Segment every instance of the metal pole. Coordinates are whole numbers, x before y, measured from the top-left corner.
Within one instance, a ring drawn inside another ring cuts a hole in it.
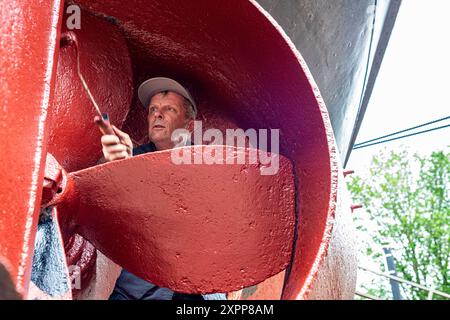
[[[395,263],[390,248],[383,248],[384,253],[386,258],[388,270],[390,275],[397,276],[395,267]],[[391,278],[390,281],[391,289],[394,301],[395,300],[403,300],[403,298],[401,294],[400,289],[399,283]]]
[[[444,292],[438,290],[432,289],[430,289],[424,286],[392,275],[382,273],[362,266],[358,266],[359,269],[367,271],[380,276],[392,279],[401,283],[404,283],[421,289],[427,292],[433,291],[433,295],[437,295],[450,299],[450,295]]]

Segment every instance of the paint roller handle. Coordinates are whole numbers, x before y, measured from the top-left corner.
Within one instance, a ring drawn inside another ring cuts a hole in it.
[[[114,126],[110,124],[108,114],[104,113],[103,112],[102,117],[98,116],[94,118],[95,123],[98,125],[100,130],[103,135],[102,140],[104,159],[107,162],[111,161],[120,160],[132,157],[133,153],[133,143],[131,139],[127,133],[123,132]]]
[[[99,126],[99,128],[103,135],[116,135],[110,123],[108,114],[103,112],[102,117],[98,116],[97,115],[94,119],[95,123]]]

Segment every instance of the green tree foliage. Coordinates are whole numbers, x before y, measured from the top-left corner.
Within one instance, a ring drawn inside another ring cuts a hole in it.
[[[381,154],[373,158],[369,177],[353,176],[348,185],[354,202],[363,204],[365,211],[369,214],[371,223],[375,223],[375,231],[371,237],[373,243],[381,247],[392,247],[398,276],[431,288],[450,293],[449,276],[449,264],[450,242],[449,232],[450,214],[449,188],[450,184],[450,154],[447,147],[446,151],[434,152],[430,155],[425,157],[417,155],[410,156],[406,150]],[[428,292],[406,285],[402,285],[403,289],[409,299],[427,299]],[[386,286],[368,291],[384,298],[391,298],[390,293],[386,291]],[[357,227],[360,232],[370,232],[362,219],[356,219]],[[365,254],[373,256],[373,249],[369,246],[365,248]],[[381,259],[379,259],[381,269],[385,268]],[[439,300],[439,295],[433,297]]]

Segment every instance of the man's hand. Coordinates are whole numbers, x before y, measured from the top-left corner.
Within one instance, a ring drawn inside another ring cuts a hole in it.
[[[107,162],[125,159],[132,157],[133,144],[128,134],[124,133],[112,124],[112,128],[114,132],[114,135],[110,134],[104,134],[101,139],[101,142],[103,147],[102,149],[104,157]]]

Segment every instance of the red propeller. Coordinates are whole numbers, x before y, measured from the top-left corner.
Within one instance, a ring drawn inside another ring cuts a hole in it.
[[[227,292],[256,284],[286,268],[291,258],[295,220],[295,191],[291,164],[287,158],[278,155],[279,171],[274,175],[261,175],[261,164],[236,164],[238,157],[244,155],[248,157],[249,149],[219,146],[223,153],[230,150],[235,164],[211,165],[204,164],[178,165],[171,160],[171,151],[156,152],[97,166],[65,175],[61,193],[57,194],[51,203],[56,205],[62,224],[80,234],[111,259],[133,273],[153,283],[179,292],[194,293]],[[183,152],[196,153],[204,151],[206,146],[184,147]]]

